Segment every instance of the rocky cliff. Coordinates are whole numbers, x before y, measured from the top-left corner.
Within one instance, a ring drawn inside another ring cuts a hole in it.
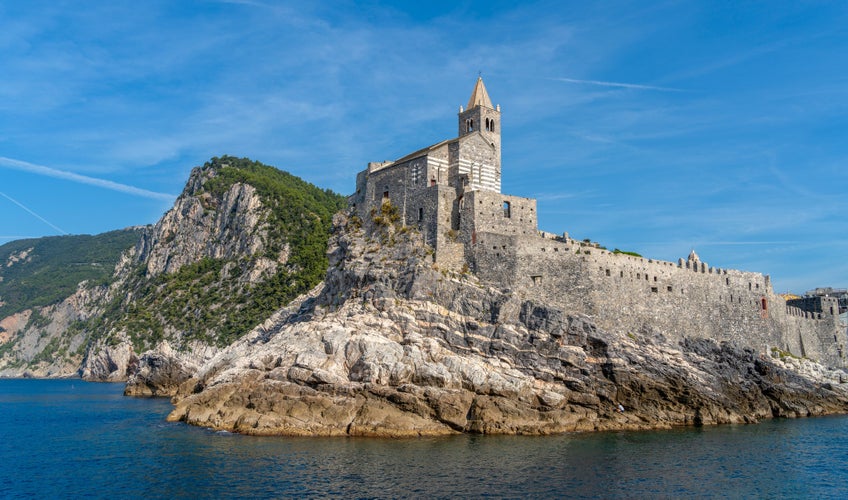
[[[130,228],[93,236],[83,235],[51,237],[15,241],[0,247],[0,376],[32,376],[49,377],[74,375],[78,370],[88,345],[88,337],[80,326],[96,315],[108,289],[114,269],[123,252],[137,241],[144,228]]]
[[[848,408],[847,374],[792,357],[765,357],[744,346],[697,338],[669,341],[658,332],[646,331],[617,335],[598,329],[591,318],[552,308],[517,290],[500,289],[471,275],[437,268],[417,231],[395,226],[389,214],[376,214],[366,233],[359,218],[338,215],[330,244],[330,266],[324,282],[202,365],[191,379],[160,382],[179,386],[170,420],[258,435],[341,435],[410,436],[467,432],[541,434],[576,430],[629,429],[753,421],[778,416],[793,417],[843,412]]]
[[[343,198],[276,169],[246,159],[219,157],[193,170],[184,190],[171,209],[154,225],[142,229],[135,245],[120,257],[108,284],[84,282],[71,297],[45,307],[21,311],[4,319],[0,341],[0,376],[68,376],[79,374],[88,380],[121,381],[133,375],[127,393],[141,395],[168,395],[176,389],[159,379],[182,380],[193,374],[202,363],[284,305],[322,280],[326,267],[326,242],[332,214],[342,206]]]
[[[0,322],[0,327],[3,331],[0,335],[0,377],[69,377],[77,374],[88,344],[88,335],[79,327],[88,319],[95,315],[106,291],[106,286],[91,286],[84,281],[72,295],[57,303],[41,307],[30,308],[5,317]]]

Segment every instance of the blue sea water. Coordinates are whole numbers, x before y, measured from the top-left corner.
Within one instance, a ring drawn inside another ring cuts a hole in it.
[[[164,421],[171,407],[167,400],[123,398],[121,384],[95,384],[74,380],[0,380],[0,498],[121,498],[448,497],[538,498],[542,497],[661,498],[675,497],[848,498],[848,416],[771,421],[753,425],[643,432],[616,432],[538,437],[502,436],[468,436],[399,440],[344,438],[259,438],[222,433]]]

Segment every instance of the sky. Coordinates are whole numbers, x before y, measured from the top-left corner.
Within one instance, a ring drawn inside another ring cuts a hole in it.
[[[674,263],[693,249],[711,266],[769,273],[776,292],[802,292],[819,286],[848,287],[848,2],[633,1],[471,2],[278,2],[270,0],[122,1],[0,1],[0,244],[16,239],[64,234],[90,234],[156,222],[180,193],[192,168],[223,154],[259,160],[346,195],[355,189],[355,175],[370,161],[389,160],[457,135],[457,114],[481,74],[492,99],[502,110],[502,192],[538,199],[539,228]]]

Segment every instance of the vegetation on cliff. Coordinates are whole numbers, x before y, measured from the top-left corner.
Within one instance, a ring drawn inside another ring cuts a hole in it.
[[[249,159],[225,156],[208,161],[203,168],[215,168],[218,174],[206,182],[203,187],[214,195],[220,195],[236,182],[252,185],[257,190],[264,206],[269,209],[267,221],[273,233],[267,244],[266,255],[272,259],[279,253],[286,242],[290,244],[289,269],[297,269],[301,282],[310,284],[303,290],[311,288],[321,280],[327,268],[326,247],[333,214],[345,206],[345,197],[328,190],[323,190],[291,174]],[[301,292],[287,295],[289,300]]]
[[[262,251],[254,254],[235,254],[218,257],[205,256],[174,271],[150,276],[143,261],[127,284],[132,294],[116,296],[104,315],[91,323],[90,331],[127,332],[136,352],[142,352],[178,332],[180,345],[195,340],[220,347],[227,345],[293,299],[313,287],[322,280],[327,268],[326,246],[333,214],[343,206],[345,198],[328,190],[323,190],[288,173],[249,159],[226,156],[210,160],[198,171],[203,181],[199,189],[188,194],[201,201],[207,215],[220,219],[230,215],[222,213],[225,196],[237,184],[252,186],[261,202],[259,227],[236,228],[240,237],[259,238]],[[246,279],[246,275],[257,268],[260,259],[278,263],[285,254],[284,262],[260,279]],[[171,238],[182,238],[186,235],[175,234]]]
[[[138,241],[141,229],[131,228],[95,235],[82,235],[60,236],[18,240],[0,246],[0,318],[31,308],[45,306],[59,301],[72,294],[80,283],[87,280],[93,284],[104,284],[109,282],[120,255]]]
[[[632,256],[637,257],[642,257],[642,255],[636,252],[630,251],[624,251],[617,248],[615,248],[612,253],[615,254],[620,254]]]

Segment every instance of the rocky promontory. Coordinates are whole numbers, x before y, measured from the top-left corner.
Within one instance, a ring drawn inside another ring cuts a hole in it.
[[[416,436],[465,432],[535,434],[613,429],[639,429],[686,425],[753,422],[766,418],[820,415],[848,410],[848,380],[844,371],[832,371],[809,360],[760,354],[744,346],[699,338],[696,332],[680,341],[669,341],[658,331],[644,331],[618,335],[598,329],[589,316],[574,315],[537,302],[527,291],[504,289],[480,281],[471,273],[437,267],[416,230],[384,223],[366,232],[358,217],[337,214],[329,246],[330,266],[324,282],[205,363],[189,379],[163,383],[179,384],[170,420],[255,435],[319,435]]]
[[[193,170],[184,192],[156,225],[98,236],[75,252],[67,250],[75,240],[23,241],[5,245],[2,307],[8,314],[0,319],[0,376],[62,377],[78,375],[88,380],[127,381],[126,395],[172,397],[175,407],[169,418],[208,427],[258,435],[331,435],[416,436],[464,432],[537,434],[608,429],[634,429],[757,421],[764,418],[820,415],[848,410],[848,375],[778,349],[763,354],[762,344],[719,342],[702,331],[664,332],[661,324],[648,322],[634,330],[601,328],[599,319],[544,300],[536,288],[509,287],[464,265],[437,264],[433,247],[386,202],[365,221],[350,212],[334,214],[345,200],[276,169],[245,159],[222,157]],[[64,281],[76,287],[61,301],[59,292],[26,302],[23,290],[44,292],[67,263],[84,262],[99,272]],[[43,282],[22,279],[38,270]],[[111,240],[113,252],[95,251]]]

